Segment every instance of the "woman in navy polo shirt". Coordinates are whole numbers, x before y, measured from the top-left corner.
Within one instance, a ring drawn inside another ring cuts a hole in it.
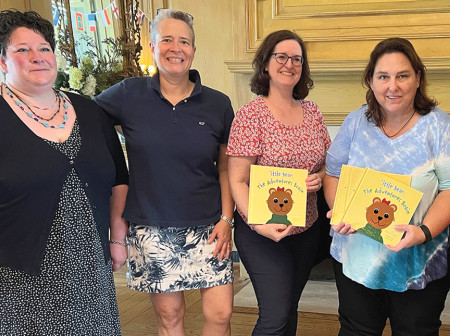
[[[183,12],[165,9],[159,12],[151,24],[151,50],[158,69],[156,76],[127,79],[105,91],[95,101],[121,125],[125,136],[129,160],[130,178],[129,192],[123,217],[129,221],[129,254],[130,272],[129,287],[149,293],[158,320],[159,334],[184,335],[184,290],[201,288],[203,311],[205,318],[204,335],[230,335],[230,325],[233,295],[233,269],[230,257],[232,218],[234,205],[229,188],[226,149],[229,132],[234,115],[229,98],[223,94],[201,84],[199,73],[190,69],[195,53],[195,41],[192,16]]]

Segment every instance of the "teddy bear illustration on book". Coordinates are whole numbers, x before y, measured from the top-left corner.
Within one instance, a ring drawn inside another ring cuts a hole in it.
[[[373,200],[371,205],[367,208],[366,213],[366,217],[367,223],[365,227],[357,230],[362,233],[382,243],[383,243],[383,238],[381,235],[381,230],[387,228],[395,220],[394,216],[394,212],[397,210],[397,206],[394,204],[390,204],[390,202],[383,198],[382,200],[376,196]]]
[[[277,189],[273,188],[269,188],[269,197],[267,200],[268,208],[272,213],[272,217],[265,223],[276,223],[280,224],[291,225],[291,223],[287,217],[287,215],[291,210],[293,206],[294,202],[292,198],[292,189],[286,189],[283,187],[277,187]]]

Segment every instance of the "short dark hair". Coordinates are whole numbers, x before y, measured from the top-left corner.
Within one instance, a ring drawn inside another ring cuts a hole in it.
[[[403,38],[396,37],[386,39],[378,43],[372,52],[371,51],[369,62],[366,67],[363,76],[363,85],[367,88],[366,99],[368,105],[368,109],[365,114],[368,120],[373,122],[378,126],[382,125],[383,118],[380,106],[370,86],[373,77],[376,64],[380,57],[386,54],[395,53],[402,53],[408,58],[415,73],[420,75],[419,85],[414,100],[414,109],[421,115],[426,115],[437,105],[437,101],[427,96],[427,91],[426,68],[419,57],[410,41]]]
[[[0,12],[0,52],[1,56],[5,57],[6,50],[9,45],[11,35],[15,29],[22,27],[28,28],[43,36],[45,40],[49,43],[53,51],[55,50],[55,45],[54,28],[51,22],[43,18],[37,13],[33,11],[29,11],[21,12],[16,9],[8,9]]]
[[[287,30],[279,30],[268,35],[261,44],[256,53],[253,60],[253,66],[254,72],[250,84],[252,92],[258,95],[268,96],[269,91],[270,81],[270,77],[266,69],[267,64],[272,56],[273,50],[278,43],[285,40],[294,40],[298,42],[301,48],[303,61],[301,77],[297,84],[295,86],[292,94],[294,99],[303,99],[307,96],[314,85],[314,83],[311,77],[306,48],[302,39],[294,32]]]

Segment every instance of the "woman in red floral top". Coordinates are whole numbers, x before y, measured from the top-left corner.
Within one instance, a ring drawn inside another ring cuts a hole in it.
[[[229,176],[233,196],[237,205],[235,241],[240,257],[249,274],[258,300],[259,318],[252,335],[295,335],[297,328],[297,311],[299,299],[310,273],[318,246],[319,228],[313,225],[317,218],[316,192],[321,188],[324,171],[325,156],[331,141],[318,106],[313,102],[304,100],[313,86],[305,46],[301,38],[291,31],[281,30],[268,35],[259,48],[253,61],[254,73],[251,82],[251,91],[259,95],[252,101],[238,110],[231,129],[227,152],[229,156]],[[296,227],[280,224],[248,225],[246,221],[248,212],[250,167],[252,164],[281,167],[306,169],[310,172],[306,182],[308,194],[307,204],[306,227]]]

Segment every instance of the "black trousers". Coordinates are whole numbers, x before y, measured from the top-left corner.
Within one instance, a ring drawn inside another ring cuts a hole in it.
[[[450,280],[449,276],[431,282],[422,290],[408,290],[404,292],[397,292],[379,289],[373,290],[353,281],[344,275],[342,271],[342,264],[333,259],[333,263],[339,299],[339,318],[341,325],[339,336],[381,336],[386,324],[387,319],[389,318],[393,336],[438,336],[441,324],[440,316],[444,308],[445,302],[449,288]]]
[[[235,244],[242,262],[248,272],[255,291],[259,308],[259,317],[252,335],[279,335],[288,336],[295,335],[297,330],[298,304],[302,292],[311,272],[318,247],[319,233],[318,225],[314,225],[309,229],[302,233],[284,238],[279,242],[275,242],[252,231],[239,215],[235,212]]]

